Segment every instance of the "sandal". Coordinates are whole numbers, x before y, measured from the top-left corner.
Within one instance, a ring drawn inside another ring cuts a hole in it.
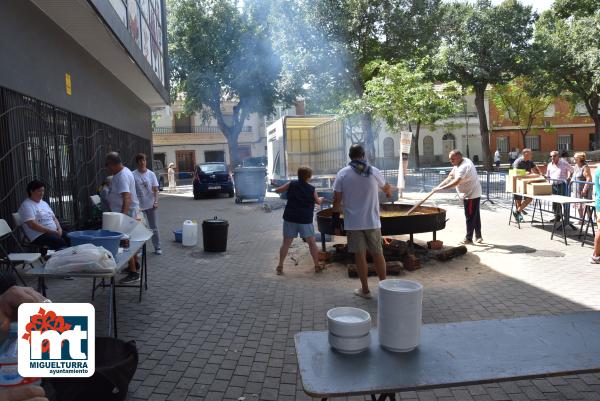
[[[283,275],[283,266],[277,266],[276,269],[276,274],[279,275]]]
[[[314,266],[315,272],[316,273],[322,272],[325,268],[325,266],[320,265],[316,265]]]

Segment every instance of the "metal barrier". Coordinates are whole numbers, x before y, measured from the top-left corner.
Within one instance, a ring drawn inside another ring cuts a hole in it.
[[[108,151],[118,151],[126,165],[133,169],[135,165],[134,157],[139,151],[151,155],[151,141],[86,117],[69,112],[52,105],[5,88],[0,88],[0,217],[12,223],[12,213],[16,211],[26,196],[25,186],[33,179],[39,179],[46,184],[45,200],[49,203],[57,217],[66,228],[83,227],[93,219],[90,196],[96,194],[98,186],[106,175],[104,156]]]

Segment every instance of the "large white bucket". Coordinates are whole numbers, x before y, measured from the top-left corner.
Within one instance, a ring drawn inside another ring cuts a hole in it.
[[[120,213],[114,212],[104,212],[102,218],[102,229],[124,233],[129,235],[131,241],[145,241],[152,238],[153,232],[145,227],[142,222]]]
[[[182,234],[182,246],[196,246],[198,239],[198,225],[195,221],[189,220],[183,221]]]
[[[121,232],[121,225],[123,214],[115,212],[104,212],[102,216],[102,229],[112,231]]]
[[[383,348],[396,352],[409,352],[419,345],[422,316],[422,305],[423,287],[419,282],[397,279],[390,279],[379,282],[378,311],[378,326],[379,342]]]

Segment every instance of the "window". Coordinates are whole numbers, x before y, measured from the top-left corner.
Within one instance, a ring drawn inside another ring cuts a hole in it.
[[[528,148],[532,149],[534,151],[539,151],[540,149],[540,138],[538,135],[532,136],[527,135],[525,138],[525,147]]]
[[[575,107],[575,114],[578,115],[587,115],[588,113],[587,109],[584,103],[582,102],[578,102]]]
[[[502,153],[508,153],[509,149],[509,137],[506,136],[496,137],[496,146],[498,150]]]
[[[218,172],[227,171],[229,170],[225,164],[202,164],[198,166],[202,172],[206,174],[210,174]]]
[[[557,150],[561,151],[564,150],[568,150],[566,151],[572,150],[572,135],[559,135],[558,137],[558,141]]]
[[[225,152],[223,151],[205,151],[204,154],[205,158],[205,162],[225,162]]]
[[[394,156],[394,139],[390,137],[388,137],[384,139],[383,144],[384,157],[387,158],[393,158]]]
[[[554,117],[555,115],[555,106],[556,105],[552,104],[547,107],[547,108],[544,112],[544,117]]]

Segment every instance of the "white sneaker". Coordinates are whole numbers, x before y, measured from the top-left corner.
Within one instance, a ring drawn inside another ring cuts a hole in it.
[[[359,288],[354,290],[354,295],[361,297],[365,299],[371,299],[372,297],[371,293],[370,292],[366,293],[363,292],[361,288]]]
[[[162,250],[160,249],[156,249],[154,253],[157,255],[162,255]]]
[[[593,264],[600,264],[600,256],[596,257],[598,256],[591,256],[589,260],[590,263]]]

